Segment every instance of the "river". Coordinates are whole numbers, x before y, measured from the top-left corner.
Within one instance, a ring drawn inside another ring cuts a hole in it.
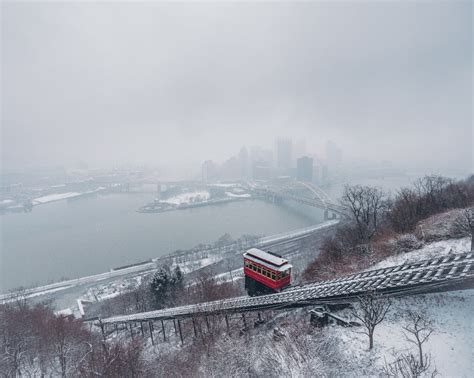
[[[274,205],[256,200],[249,200],[199,208],[160,213],[145,214],[136,212],[139,207],[153,199],[154,194],[110,194],[68,201],[60,201],[34,207],[31,213],[6,214],[0,217],[1,229],[0,292],[21,286],[39,285],[65,278],[73,278],[107,271],[111,268],[137,262],[164,255],[178,249],[186,249],[201,243],[213,242],[226,232],[236,238],[244,234],[268,235],[308,226],[323,221],[322,211],[315,209],[312,216],[305,215],[288,207]]]
[[[65,200],[36,206],[31,213],[3,214],[0,218],[1,239],[0,243],[0,292],[22,286],[32,286],[104,272],[116,267],[134,263],[165,255],[178,249],[187,249],[199,244],[215,242],[222,234],[229,233],[234,239],[244,234],[270,235],[323,222],[323,211],[299,205],[290,206],[276,205],[256,200],[251,200],[198,208],[160,213],[137,213],[137,209],[152,200],[156,194],[109,194],[69,201]],[[404,176],[353,181],[352,184],[377,186],[386,191],[394,191],[402,186],[407,186],[413,181],[413,177]],[[339,198],[345,185],[341,183],[325,190],[334,199]]]

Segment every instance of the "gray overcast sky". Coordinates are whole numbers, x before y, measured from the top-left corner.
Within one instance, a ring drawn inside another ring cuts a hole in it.
[[[272,146],[276,137],[289,135],[305,138],[309,150],[320,151],[326,139],[333,139],[343,148],[346,156],[391,161],[432,169],[436,167],[472,170],[473,159],[472,100],[472,6],[470,1],[453,3],[353,2],[330,3],[85,3],[2,3],[2,158],[4,167],[19,167],[38,164],[68,164],[80,161],[103,165],[129,161],[182,166],[209,158],[219,160],[237,152],[242,144]]]

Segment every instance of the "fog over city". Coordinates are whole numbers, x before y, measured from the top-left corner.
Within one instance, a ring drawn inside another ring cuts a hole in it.
[[[163,167],[168,174],[184,177],[199,171],[203,160],[223,161],[239,151],[242,145],[273,148],[277,137],[305,139],[307,151],[322,155],[326,140],[334,140],[343,151],[345,162],[354,160],[389,161],[397,167],[416,169],[425,172],[470,173],[473,165],[472,98],[472,5],[468,2],[398,2],[277,3],[63,3],[5,2],[2,6],[2,168],[8,170],[47,166],[66,166],[84,162],[90,166],[111,166],[119,164],[146,164]]]
[[[473,1],[398,0],[294,1],[67,1],[5,0],[0,2],[1,31],[0,278],[0,377],[312,377],[472,377],[474,293],[474,149],[472,81]]]

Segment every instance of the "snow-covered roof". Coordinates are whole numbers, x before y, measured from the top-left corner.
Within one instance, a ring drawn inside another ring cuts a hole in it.
[[[285,259],[274,255],[256,248],[251,248],[246,252],[244,253],[244,257],[249,258],[249,257],[253,260],[258,260],[255,262],[261,262],[259,261],[270,263],[270,264],[278,267],[288,263],[288,260]]]

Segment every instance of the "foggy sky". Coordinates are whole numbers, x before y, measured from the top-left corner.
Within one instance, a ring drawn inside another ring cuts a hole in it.
[[[187,167],[207,159],[222,160],[237,152],[243,144],[272,147],[277,137],[291,136],[306,139],[307,150],[322,154],[325,141],[332,138],[344,151],[345,159],[360,158],[382,160],[429,169],[454,168],[472,171],[472,3],[405,3],[400,1],[391,3],[243,3],[239,4],[185,3],[2,3],[2,167],[71,164],[80,161],[100,165],[128,162]]]

